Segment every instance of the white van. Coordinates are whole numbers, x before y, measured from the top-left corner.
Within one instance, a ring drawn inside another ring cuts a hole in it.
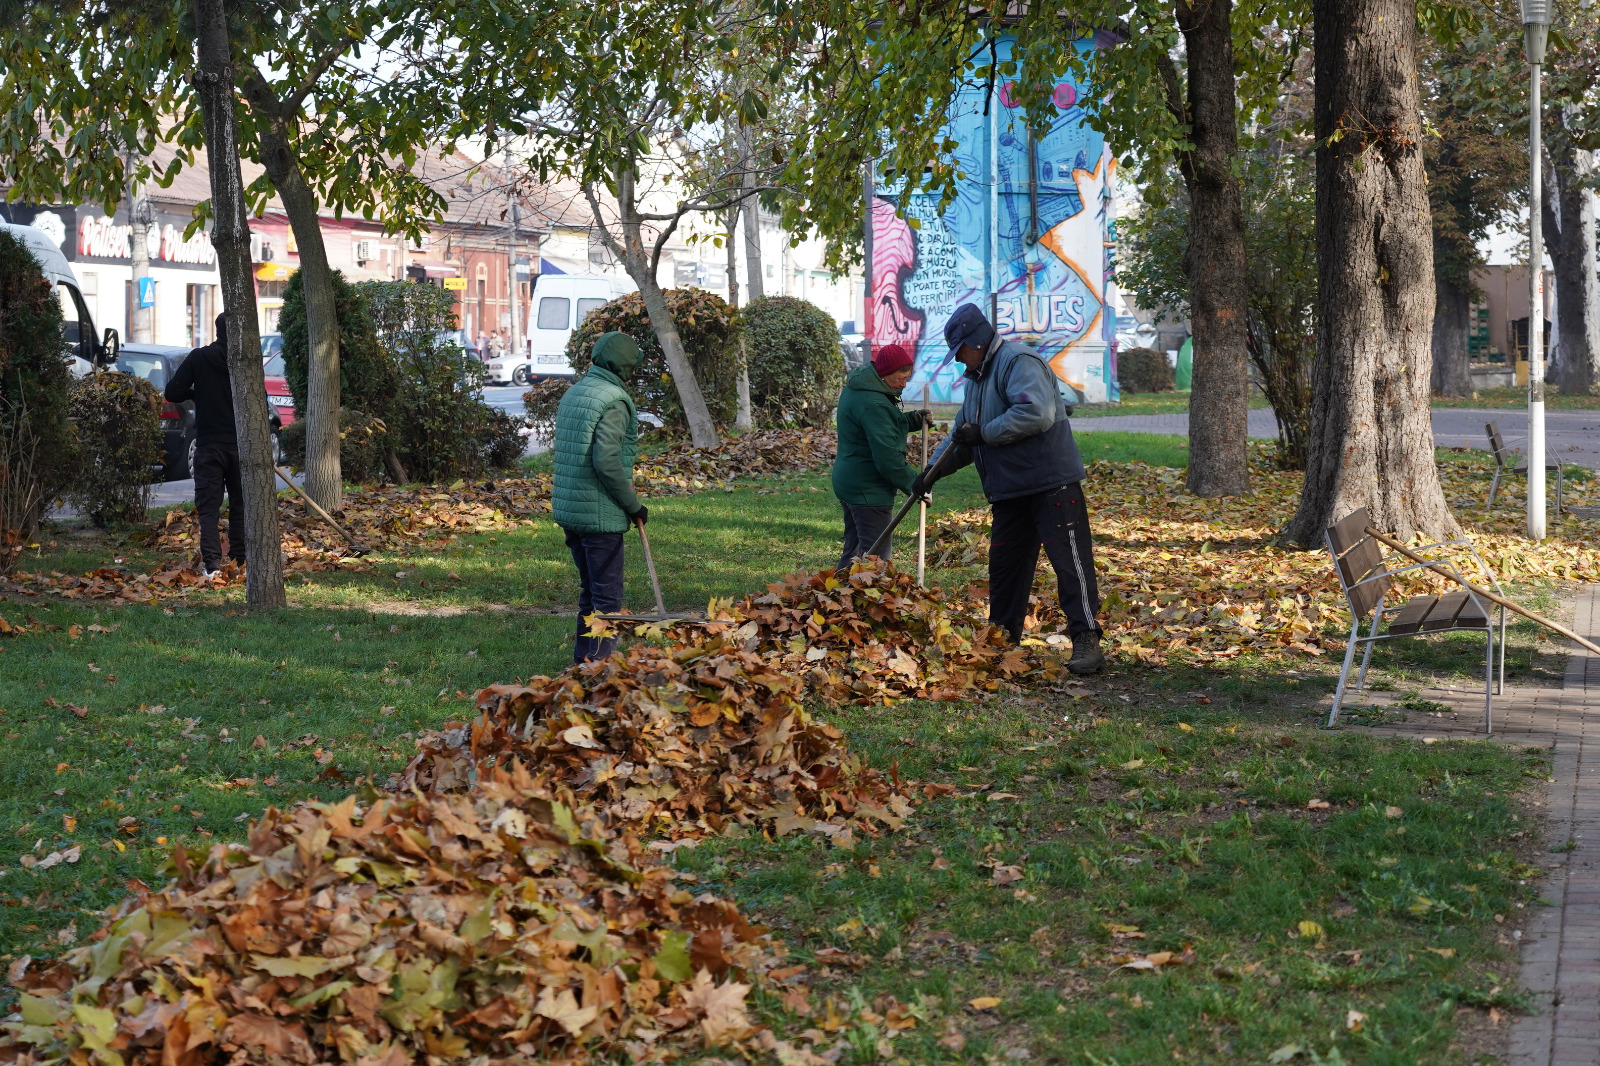
[[[526,385],[545,377],[572,377],[573,371],[564,352],[572,332],[590,312],[618,297],[637,290],[636,286],[624,278],[559,274],[537,275],[526,333],[528,350],[522,357],[510,352],[487,363],[487,383],[493,385]]]
[[[90,372],[94,366],[106,366],[116,361],[120,346],[120,337],[115,329],[107,327],[103,339],[98,338],[95,326],[70,263],[53,240],[44,232],[31,226],[22,226],[0,222],[5,232],[24,243],[41,265],[45,278],[50,282],[62,307],[64,336],[72,347],[74,376],[82,376]]]

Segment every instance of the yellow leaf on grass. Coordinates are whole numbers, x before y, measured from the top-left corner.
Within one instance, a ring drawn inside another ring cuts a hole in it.
[[[1297,927],[1299,935],[1304,938],[1322,938],[1325,934],[1324,928],[1319,923],[1309,920],[1303,920],[1299,922]]]
[[[984,1011],[991,1010],[999,1006],[1002,1002],[1002,998],[991,996],[980,996],[969,1001],[969,1005],[973,1010],[980,1011]]]
[[[1312,799],[1307,803],[1307,808],[1313,810],[1324,810],[1328,809],[1332,806],[1328,801],[1320,799]]]
[[[1134,759],[1121,764],[1121,768],[1131,770],[1143,767],[1145,764],[1143,759]]]

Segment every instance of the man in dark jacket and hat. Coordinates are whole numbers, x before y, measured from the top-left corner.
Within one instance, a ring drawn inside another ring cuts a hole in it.
[[[599,337],[591,351],[592,365],[587,374],[568,389],[559,403],[555,427],[552,508],[554,521],[561,526],[581,579],[574,662],[606,658],[615,650],[615,638],[589,636],[592,615],[621,611],[624,585],[623,535],[630,526],[645,524],[649,513],[633,488],[633,469],[637,454],[637,410],[626,385],[641,359],[635,339],[614,330]]]
[[[837,451],[831,474],[832,486],[844,512],[844,544],[837,571],[846,574],[853,560],[867,554],[890,522],[895,491],[910,492],[918,471],[905,462],[907,433],[923,425],[923,411],[902,412],[899,397],[914,368],[911,354],[901,345],[887,345],[876,353],[869,364],[857,368],[847,379],[839,401],[837,415]],[[887,545],[882,556],[889,557]]]
[[[225,315],[216,316],[216,341],[191,351],[165,386],[164,399],[175,404],[193,399],[195,406],[195,447],[192,474],[195,484],[195,507],[200,528],[200,546],[204,576],[211,577],[222,567],[219,522],[224,491],[229,503],[229,558],[242,567],[246,560],[244,505],[233,403],[226,348]]]
[[[989,572],[990,622],[1004,628],[1013,642],[1020,642],[1039,551],[1042,545],[1057,575],[1060,604],[1068,619],[1073,648],[1069,669],[1079,675],[1096,674],[1105,667],[1097,615],[1099,604],[1087,510],[1081,483],[1084,471],[1054,371],[1037,352],[1023,344],[1004,341],[975,304],[958,307],[944,329],[951,356],[965,367],[965,393],[956,428],[934,457],[934,465],[952,448],[943,475],[975,462],[992,514]],[[925,491],[920,479],[913,492]]]

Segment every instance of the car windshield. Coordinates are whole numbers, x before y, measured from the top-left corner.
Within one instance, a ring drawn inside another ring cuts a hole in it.
[[[116,365],[117,369],[143,379],[160,390],[166,385],[166,371],[165,360],[158,356],[124,352],[119,357]]]
[[[263,357],[271,357],[280,355],[283,348],[283,339],[281,334],[263,334],[261,340]]]
[[[285,376],[284,358],[279,354],[271,357],[264,363],[263,372],[265,377],[271,377],[281,378]]]

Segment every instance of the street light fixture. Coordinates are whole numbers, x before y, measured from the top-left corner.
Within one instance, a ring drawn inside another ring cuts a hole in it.
[[[1530,163],[1529,278],[1530,306],[1527,349],[1529,362],[1528,394],[1527,531],[1531,540],[1538,541],[1546,536],[1545,459],[1545,416],[1543,334],[1543,255],[1541,207],[1542,161],[1540,119],[1541,114],[1540,91],[1541,72],[1554,5],[1553,0],[1521,0],[1526,56],[1530,69],[1530,126],[1529,143]]]

